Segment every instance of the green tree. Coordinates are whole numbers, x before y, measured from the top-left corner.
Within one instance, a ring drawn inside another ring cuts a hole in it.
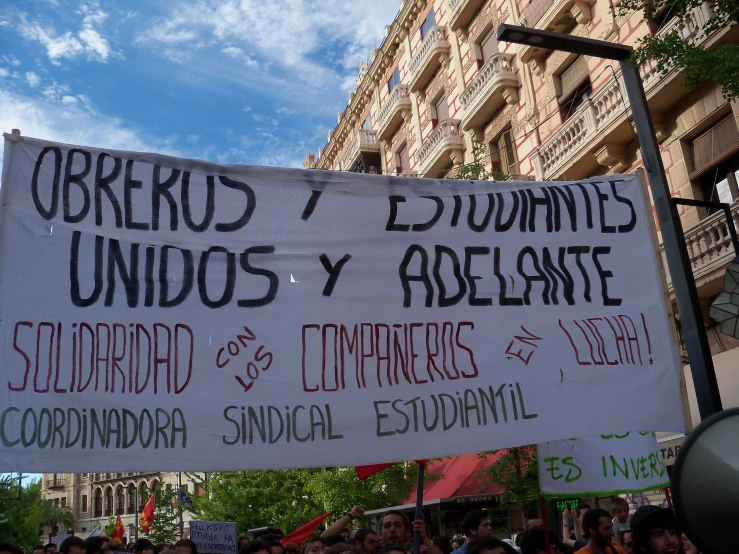
[[[146,536],[154,543],[173,543],[180,539],[179,510],[176,506],[175,497],[175,493],[170,489],[166,489],[156,491],[154,516],[152,524]],[[147,502],[150,495],[143,500]]]
[[[484,488],[495,485],[501,489],[500,502],[502,506],[513,504],[519,505],[525,519],[531,513],[537,511],[537,503],[540,493],[540,487],[538,477],[538,467],[536,449],[534,445],[525,446],[492,451],[481,453],[480,457],[492,462],[483,470],[482,475],[486,480]]]
[[[40,541],[41,529],[40,509],[41,505],[41,481],[32,481],[22,484],[17,476],[2,476],[0,480],[0,536],[17,544],[25,550],[29,550]]]
[[[473,161],[458,167],[451,178],[461,180],[506,180],[511,177],[499,172],[492,172],[487,169],[486,158],[487,158],[486,149],[484,142],[473,138],[472,141],[472,155]]]
[[[725,98],[731,100],[739,97],[739,44],[726,43],[708,48],[703,45],[697,45],[695,40],[689,42],[680,35],[677,27],[682,27],[690,20],[693,10],[701,7],[703,0],[621,0],[616,8],[618,15],[623,16],[635,11],[642,11],[648,19],[674,17],[681,23],[671,32],[646,36],[642,38],[634,57],[637,64],[642,65],[653,59],[660,75],[665,75],[674,68],[684,74],[686,87],[694,87],[706,81],[712,81],[721,87]],[[718,0],[710,4],[715,14],[702,28],[697,29],[697,39],[707,36],[721,29],[735,26],[739,20],[739,0]]]
[[[75,520],[72,510],[67,506],[59,506],[49,500],[42,500],[40,507],[40,523],[42,527],[47,527],[52,529],[58,526],[60,531],[71,529],[74,527]]]
[[[273,525],[279,526],[284,532],[288,533],[325,512],[332,510],[341,514],[350,510],[357,503],[368,509],[400,504],[408,496],[416,478],[416,464],[396,464],[396,465],[363,481],[359,481],[353,468],[326,468],[248,471],[215,473],[208,474],[207,480],[191,475],[206,492],[201,496],[193,496],[194,512],[198,519],[221,521],[236,521],[241,534],[251,528]]]
[[[112,537],[115,531],[116,521],[116,516],[111,514],[108,518],[103,528],[103,532],[102,534],[108,537]]]

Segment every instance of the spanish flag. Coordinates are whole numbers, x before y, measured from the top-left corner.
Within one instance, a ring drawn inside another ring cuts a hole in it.
[[[123,544],[124,539],[125,535],[125,529],[120,515],[117,515],[115,525],[114,531],[110,540],[115,543]]]
[[[143,509],[139,518],[139,525],[144,531],[148,533],[150,529],[153,522],[155,506],[155,493],[152,494],[148,501]]]

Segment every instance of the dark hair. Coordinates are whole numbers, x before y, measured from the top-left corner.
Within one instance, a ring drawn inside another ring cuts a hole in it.
[[[175,549],[179,547],[189,547],[191,550],[191,554],[198,554],[197,544],[190,539],[180,539],[174,545]]]
[[[363,544],[368,535],[372,534],[377,535],[377,533],[375,530],[368,528],[361,528],[356,531],[352,540],[354,544],[358,543]]]
[[[15,544],[11,542],[4,541],[0,543],[0,552],[8,552],[12,554],[23,554],[23,550]],[[56,545],[53,546],[56,548]]]
[[[152,545],[154,544],[144,547],[143,551],[146,552],[147,550],[151,550],[152,551],[156,554],[162,550],[163,548],[160,549],[158,545]],[[87,554],[91,554],[89,551]]]
[[[275,546],[279,546],[282,550],[284,554],[285,550],[284,547],[282,544],[280,540],[276,539],[269,541],[270,551],[271,553],[271,547]]]
[[[238,536],[237,537],[236,544],[240,549],[241,542],[244,540],[249,540],[249,537],[245,535],[240,535]]]
[[[143,551],[147,546],[151,546],[152,544],[153,543],[149,540],[144,538],[139,538],[139,539],[135,541],[133,548],[136,551]]]
[[[350,554],[361,554],[362,550],[358,547],[344,543],[339,543],[324,550],[324,554],[341,554],[345,553]]]
[[[376,552],[376,554],[389,554],[393,552],[399,551],[405,553],[406,551],[402,545],[398,544],[388,545],[383,547]]]
[[[439,548],[443,554],[450,554],[451,550],[451,542],[448,536],[442,535],[436,535],[431,539],[433,544]]]
[[[382,516],[379,521],[379,529],[381,529],[385,518],[390,515],[395,515],[400,516],[404,523],[405,529],[411,529],[412,527],[410,520],[407,515],[402,512],[398,510],[387,510]]]
[[[596,509],[591,509],[583,516],[583,531],[590,535],[590,529],[595,529],[596,531],[599,527],[599,522],[600,518],[606,518],[611,521],[612,515],[607,510],[600,508],[594,508]]]
[[[534,528],[523,533],[520,544],[522,554],[536,554],[538,548],[539,549],[546,551],[546,533],[544,529],[540,528]],[[553,531],[549,531],[549,539],[551,545],[557,547],[558,550],[562,550],[559,539]]]
[[[648,540],[652,529],[656,527],[672,530],[679,536],[681,532],[680,526],[673,513],[667,509],[660,512],[649,514],[646,518],[642,519],[637,526],[632,526],[632,539],[634,542],[634,551],[639,553],[642,547],[648,547]]]
[[[63,554],[69,554],[70,548],[74,546],[86,550],[86,545],[85,541],[81,538],[76,536],[70,536],[63,540],[59,547],[59,551]]]
[[[260,551],[263,550],[270,552],[270,545],[268,542],[261,539],[255,539],[251,540],[239,549],[239,554],[255,554]]]
[[[101,552],[103,546],[106,542],[103,538],[98,536],[88,537],[85,541],[87,554],[92,554]]]
[[[331,547],[337,544],[347,544],[343,536],[339,534],[334,534],[336,535],[331,535],[322,537],[326,547]]]
[[[631,530],[627,529],[628,530],[619,531],[618,536],[619,541],[622,546],[624,542],[625,533],[626,534],[628,533],[632,535],[632,542],[633,540],[633,534]]]
[[[501,540],[492,536],[487,536],[485,537],[477,537],[467,542],[466,554],[478,554],[483,550],[491,550],[502,546],[508,553],[507,547],[511,547]]]
[[[462,531],[469,537],[472,531],[477,532],[477,529],[483,520],[489,518],[488,514],[483,509],[475,509],[465,514],[462,520]]]
[[[57,549],[57,545],[51,542],[44,545],[44,549],[48,548],[49,547],[53,547],[55,551]]]

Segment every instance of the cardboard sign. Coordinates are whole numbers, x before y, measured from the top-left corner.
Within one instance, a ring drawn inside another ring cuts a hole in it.
[[[547,442],[538,445],[539,479],[543,496],[556,497],[579,495],[584,496],[605,496],[656,490],[669,486],[670,480],[654,432],[634,432]]]
[[[416,179],[320,171],[220,165],[157,155],[76,147],[8,135],[3,168],[0,223],[0,471],[204,471],[305,466],[347,466],[436,457],[639,428],[676,432],[685,430],[679,392],[680,363],[671,335],[648,213],[637,177],[610,175],[579,182],[499,182]]]
[[[206,554],[221,553],[231,553],[236,554],[238,550],[237,539],[237,527],[235,522],[190,521],[190,539],[194,541],[197,545],[198,552]]]

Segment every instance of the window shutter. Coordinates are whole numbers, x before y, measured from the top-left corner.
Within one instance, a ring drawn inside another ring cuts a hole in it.
[[[435,106],[436,110],[437,120],[439,122],[449,119],[449,111],[446,97],[444,97],[438,101]]]
[[[692,178],[714,166],[725,158],[739,150],[739,130],[732,114],[717,123],[706,132],[692,141],[693,169]]]
[[[518,173],[515,155],[515,148],[514,141],[511,130],[505,130],[498,141],[498,146],[501,163],[501,172],[507,175],[515,175]]]
[[[571,66],[562,73],[560,77],[561,89],[561,93],[560,100],[566,99],[570,95],[585,81],[588,79],[589,75],[585,56],[579,56]]]
[[[496,29],[494,26],[489,32],[482,42],[481,47],[483,62],[487,62],[492,56],[498,52],[498,47],[496,35]]]

